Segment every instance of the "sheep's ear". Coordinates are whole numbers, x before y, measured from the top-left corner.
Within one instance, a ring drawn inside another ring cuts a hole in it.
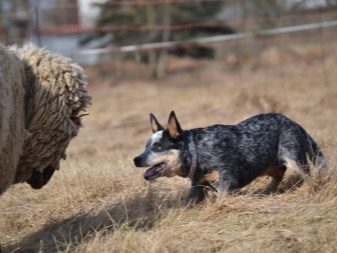
[[[159,123],[155,116],[151,113],[150,114],[150,121],[152,132],[154,133],[161,130],[164,130],[163,126]]]
[[[167,129],[171,138],[176,138],[181,135],[183,131],[178,121],[174,111],[173,110],[170,114],[168,121]]]

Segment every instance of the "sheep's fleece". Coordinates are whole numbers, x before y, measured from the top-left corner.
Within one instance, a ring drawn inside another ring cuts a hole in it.
[[[5,47],[0,45],[0,195],[11,185],[20,182],[27,182],[34,188],[40,188],[48,182],[55,170],[59,169],[60,160],[65,158],[65,151],[71,139],[76,136],[81,125],[81,117],[85,112],[91,99],[86,90],[86,77],[81,67],[66,58],[53,54],[46,50],[30,45],[26,45],[21,48],[13,47]]]

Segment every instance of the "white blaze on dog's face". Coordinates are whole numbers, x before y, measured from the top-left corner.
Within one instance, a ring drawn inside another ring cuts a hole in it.
[[[150,167],[144,174],[144,178],[147,180],[151,180],[161,176],[172,177],[176,175],[183,176],[182,168],[182,164],[180,160],[179,149],[179,145],[177,142],[177,135],[172,137],[168,129],[164,130],[152,114],[151,117],[151,125],[153,133],[146,145],[145,151],[140,155],[134,159],[136,167]]]

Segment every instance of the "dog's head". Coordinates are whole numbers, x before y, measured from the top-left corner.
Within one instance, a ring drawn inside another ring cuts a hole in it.
[[[167,127],[166,129],[161,125],[153,114],[150,114],[150,118],[151,128],[153,133],[146,145],[145,151],[134,159],[135,166],[140,167],[150,167],[144,174],[144,178],[147,180],[152,180],[161,176],[172,177],[176,175],[184,176],[182,165],[180,158],[180,148],[182,145],[182,137],[183,131],[173,110],[169,117]]]

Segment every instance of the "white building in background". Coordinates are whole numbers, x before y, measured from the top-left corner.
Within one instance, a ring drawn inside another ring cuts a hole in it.
[[[78,54],[78,51],[83,48],[93,48],[97,46],[93,43],[89,44],[85,47],[79,42],[88,34],[82,28],[94,27],[96,19],[100,12],[99,7],[94,4],[107,2],[104,0],[79,0],[71,2],[66,0],[31,0],[32,10],[37,3],[37,14],[33,10],[32,15],[34,31],[30,39],[33,43],[46,48],[52,51],[57,52],[72,58],[81,64],[92,65],[97,63],[98,59],[98,55],[85,55],[85,56]],[[36,15],[38,15],[38,26],[36,16]],[[70,26],[73,29],[67,30]],[[63,16],[66,20],[62,20]]]
[[[87,25],[91,26],[95,24],[95,21],[100,11],[99,9],[95,4],[103,3],[107,1],[105,0],[77,0],[79,8],[79,15],[80,23],[83,25]]]
[[[40,34],[34,33],[31,39],[36,43],[53,51],[61,53],[70,57],[82,64],[94,65],[106,55],[90,54],[83,55],[78,53],[80,49],[87,48],[98,48],[106,45],[105,41],[111,41],[111,34],[91,42],[84,47],[80,42],[83,37],[88,34],[85,32],[78,32],[83,28],[93,27],[97,18],[100,13],[100,8],[95,4],[103,3],[108,0],[79,0],[75,1],[59,0],[30,0],[32,5],[39,2],[38,9],[52,10],[49,15],[40,14]],[[248,10],[248,17],[256,15],[254,8],[250,0],[245,1],[233,1],[220,11],[216,18],[220,21],[224,22],[228,25],[236,27],[230,23],[241,20],[246,16]],[[279,0],[284,9],[288,10],[296,7],[301,10],[310,10],[329,6],[329,0]],[[63,23],[60,25],[51,18],[53,15],[58,16],[58,22],[62,22],[62,16],[67,17],[74,23],[70,24]],[[70,5],[72,9],[69,16],[69,11],[65,7],[64,12],[56,6],[63,4],[65,6]],[[67,32],[64,28],[68,25],[72,25],[75,32]],[[43,28],[53,26],[60,29],[52,31]]]

